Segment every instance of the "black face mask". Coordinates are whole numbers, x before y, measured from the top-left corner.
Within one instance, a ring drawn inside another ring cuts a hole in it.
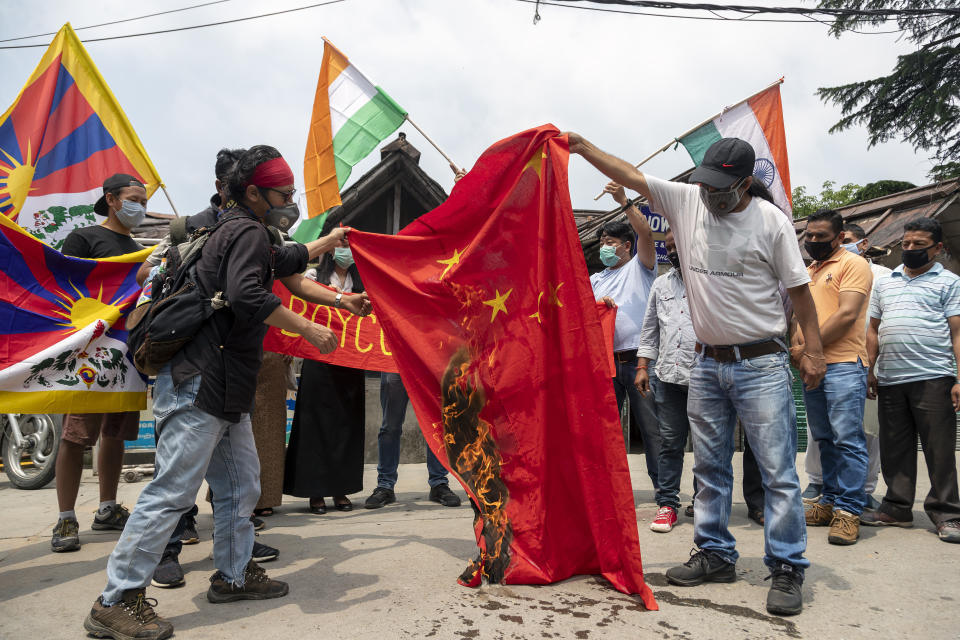
[[[822,260],[830,256],[835,251],[835,247],[832,246],[833,241],[836,240],[836,235],[833,239],[826,241],[810,241],[808,240],[804,242],[804,247],[808,254],[816,261]]]
[[[675,269],[680,270],[680,265],[679,254],[676,252],[672,252],[667,254],[667,258]]]
[[[271,204],[264,189],[260,189],[261,196],[270,208],[266,212],[263,217],[264,223],[269,226],[272,226],[285,233],[289,230],[300,217],[300,213],[298,205],[293,202],[276,207]]]
[[[902,250],[902,260],[905,267],[912,269],[919,269],[931,262],[931,259],[928,254],[929,250],[934,247],[933,246],[922,248],[921,249]]]

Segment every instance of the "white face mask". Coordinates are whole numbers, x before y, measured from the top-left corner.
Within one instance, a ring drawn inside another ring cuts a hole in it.
[[[115,214],[117,218],[123,226],[130,230],[132,230],[139,226],[144,220],[146,212],[146,208],[139,203],[127,200],[122,200],[121,208]]]

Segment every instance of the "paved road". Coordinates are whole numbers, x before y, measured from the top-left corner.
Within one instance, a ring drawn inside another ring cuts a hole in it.
[[[292,593],[284,599],[263,602],[211,605],[204,596],[213,567],[210,558],[212,521],[208,505],[201,505],[200,544],[184,548],[182,559],[188,584],[175,590],[150,589],[148,594],[159,600],[158,611],[174,623],[178,639],[368,638],[507,639],[572,638],[583,639],[655,637],[670,638],[960,638],[960,546],[940,543],[917,502],[914,530],[863,528],[861,543],[847,548],[826,544],[826,528],[810,529],[808,555],[813,563],[804,586],[805,612],[791,619],[767,616],[764,606],[767,589],[761,529],[747,520],[743,504],[736,495],[731,524],[741,552],[737,583],[683,589],[666,584],[663,572],[686,558],[692,544],[692,520],[685,518],[671,534],[655,534],[646,527],[656,511],[642,456],[630,456],[645,573],[661,607],[660,612],[646,612],[636,599],[620,594],[598,578],[587,575],[549,586],[487,586],[471,591],[454,582],[475,552],[469,506],[451,510],[428,502],[425,465],[401,465],[397,504],[378,511],[363,510],[317,516],[305,512],[306,500],[290,499],[269,522],[260,540],[281,549],[280,559],[265,566],[272,576],[289,581]],[[118,534],[92,531],[89,526],[98,501],[96,479],[85,473],[78,509],[83,549],[63,555],[49,553],[49,537],[57,512],[54,489],[19,492],[0,480],[0,638],[81,638],[82,619],[103,586],[105,563]],[[121,500],[131,506],[145,483],[121,484]],[[364,487],[374,487],[375,467],[367,465]],[[687,497],[690,491],[689,459],[683,481]],[[929,485],[923,480],[917,494],[922,499]]]

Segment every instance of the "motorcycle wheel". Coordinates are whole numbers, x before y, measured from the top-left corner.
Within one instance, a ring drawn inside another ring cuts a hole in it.
[[[18,449],[10,431],[9,421],[4,417],[3,445],[2,449],[5,472],[12,485],[20,489],[29,490],[39,489],[47,485],[54,479],[57,453],[59,449],[62,430],[62,415],[30,414],[18,416],[21,433],[26,443],[25,447]]]

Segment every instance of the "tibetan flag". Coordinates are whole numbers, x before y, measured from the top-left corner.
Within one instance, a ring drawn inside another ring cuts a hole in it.
[[[136,272],[152,249],[113,258],[94,260],[67,257],[36,239],[6,217],[0,216],[0,381],[0,413],[91,413],[138,410],[146,407],[146,384],[129,359],[126,344],[125,315],[136,301],[141,291],[136,282]]]
[[[792,216],[792,198],[779,83],[731,108],[691,133],[679,139],[690,155],[695,165],[699,166],[707,149],[716,141],[725,137],[736,137],[747,141],[754,147],[756,159],[754,177],[762,182],[770,191],[776,203],[788,216]]]
[[[304,175],[308,217],[300,223],[292,237],[301,242],[313,241],[320,235],[327,212],[333,207],[341,204],[340,193],[354,166],[368,155],[405,120],[407,113],[382,90],[365,77],[347,58],[324,38],[324,54],[317,86],[304,160]]]
[[[138,177],[146,186],[149,197],[162,183],[136,134],[106,83],[70,25],[66,24],[60,30],[11,107],[0,118],[0,213],[14,220],[36,237],[58,250],[71,229],[95,224],[99,221],[93,212],[93,205],[102,194],[102,181],[116,173],[126,173]]]
[[[600,319],[572,213],[567,181],[568,141],[550,124],[501,140],[486,151],[441,206],[417,219],[394,237],[352,231],[350,239],[356,262],[384,331],[429,446],[462,483],[473,503],[479,556],[460,577],[460,583],[545,584],[579,574],[603,574],[618,591],[639,595],[647,609],[657,608],[651,591],[644,582],[630,475]]]

